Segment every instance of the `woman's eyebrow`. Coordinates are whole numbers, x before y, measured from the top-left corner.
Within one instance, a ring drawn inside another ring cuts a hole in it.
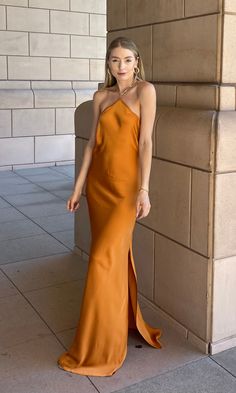
[[[124,58],[132,58],[134,56],[129,55],[131,56],[127,56]],[[116,56],[112,56],[112,58],[118,58],[118,59],[120,58]]]

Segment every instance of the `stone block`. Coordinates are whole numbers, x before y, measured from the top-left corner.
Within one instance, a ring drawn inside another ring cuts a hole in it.
[[[158,109],[161,113],[156,125],[154,132],[156,133],[156,157],[180,163],[186,165],[210,171],[212,169],[214,161],[214,146],[213,139],[215,131],[214,125],[215,113],[214,111],[199,110],[195,109],[175,108],[170,108],[164,111],[164,107]]]
[[[70,37],[66,35],[58,34],[48,34],[34,33],[30,33],[30,52],[31,56],[41,56],[64,57],[70,57]]]
[[[152,75],[152,47],[149,42],[152,42],[152,26],[142,26],[144,27],[133,28],[111,32],[107,34],[107,47],[112,40],[121,35],[128,37],[133,40],[137,45],[141,54],[144,66],[145,72],[145,76],[147,80],[153,80]]]
[[[93,89],[93,90],[98,88],[98,82],[92,81],[72,81],[73,90],[74,89]]]
[[[9,110],[0,110],[0,138],[4,138],[12,136],[11,135],[11,111]]]
[[[67,134],[74,133],[74,118],[75,108],[56,108],[56,134]]]
[[[222,63],[222,83],[236,83],[236,15],[230,15],[224,14],[224,25],[223,40]]]
[[[176,86],[172,85],[168,85],[154,84],[156,90],[157,102],[157,106],[176,106]]]
[[[193,0],[185,0],[185,17],[197,15],[200,15],[212,13],[218,13],[220,12],[222,7],[221,5],[221,1],[219,0],[197,0],[199,1]]]
[[[83,251],[89,254],[90,250],[91,234],[89,216],[88,208],[86,198],[82,195],[80,199],[80,206],[78,210],[75,214],[75,245],[81,249]]]
[[[224,0],[223,4],[224,8],[224,11],[227,12],[234,12],[235,14],[236,10],[236,3],[234,1],[230,0]]]
[[[40,9],[33,8],[13,7],[7,7],[7,27],[9,30],[22,31],[45,32],[49,32],[49,11]]]
[[[4,6],[0,6],[0,28],[1,30],[5,30],[6,28],[6,11]]]
[[[207,326],[210,310],[208,299],[210,292],[210,288],[208,274],[208,259],[162,236],[155,234],[155,301],[161,308],[178,321],[188,328],[201,339],[206,340],[208,335],[207,330]]]
[[[219,109],[221,110],[225,110],[229,111],[230,110],[234,111],[236,107],[235,98],[235,87],[233,86],[220,86],[219,91]]]
[[[107,18],[106,15],[90,14],[90,32],[89,34],[93,36],[101,36],[105,37],[106,35],[106,22]]]
[[[208,86],[200,85],[194,86],[178,85],[177,88],[177,102],[176,106],[179,107],[191,108],[211,110],[218,110],[218,88],[215,86]]]
[[[235,303],[234,299],[236,298],[236,256],[232,256],[232,257],[221,259],[214,261],[213,266],[213,308],[212,335],[212,339],[213,343],[219,340],[222,340],[226,338],[230,338],[236,335],[236,310]]]
[[[34,90],[35,100],[35,107],[37,108],[60,107],[74,107],[75,105],[75,96],[73,90],[69,89],[36,89]]]
[[[6,56],[0,56],[0,78],[3,79],[7,79],[7,63]]]
[[[90,59],[90,79],[93,80],[97,80],[104,81],[105,77],[105,64],[104,60],[94,59]]]
[[[190,242],[190,201],[191,179],[191,172],[190,168],[161,160],[153,159],[150,180],[150,201],[152,206],[149,215],[141,220],[144,224],[155,231],[165,235],[185,245],[189,246]]]
[[[133,252],[135,263],[137,275],[138,291],[142,293],[146,297],[151,300],[153,300],[154,292],[154,232],[142,225],[137,224],[135,227],[133,241]]]
[[[193,169],[192,172],[192,189],[191,212],[191,248],[206,256],[209,256],[211,251],[211,243],[212,225],[213,227],[212,218],[212,208],[211,203],[213,196],[212,194],[213,178],[210,174],[205,172]]]
[[[172,82],[176,81],[183,82],[214,82],[219,81],[220,75],[220,70],[219,51],[217,37],[219,19],[218,15],[210,15],[201,17],[174,21],[167,23],[157,24],[153,26],[153,80],[163,82]]]
[[[89,139],[90,135],[90,130],[92,126],[93,116],[93,105],[92,100],[90,100],[80,104],[76,109],[75,114],[75,135],[82,138]]]
[[[42,8],[50,9],[69,10],[70,6],[70,0],[50,0],[50,2],[47,0],[28,0],[29,2],[29,7]]]
[[[184,5],[182,0],[171,0],[167,1],[157,0],[128,0],[127,5],[127,16],[128,26],[135,26],[149,24],[155,24],[159,22],[167,21],[173,19],[179,19],[184,17]],[[140,12],[139,10],[143,10]]]
[[[0,110],[0,138],[5,137],[10,137],[11,135],[11,111],[9,110]]]
[[[25,164],[34,162],[34,137],[26,137],[24,138],[4,138],[0,139],[0,165]]]
[[[8,109],[19,108],[32,108],[33,106],[33,92],[29,89],[0,89],[0,109],[5,109],[10,108]]]
[[[107,3],[107,29],[108,31],[120,28],[119,29],[127,27],[126,20],[126,0],[119,0],[121,1],[113,0],[109,0]]]
[[[29,54],[28,49],[28,33],[24,32],[0,31],[0,54],[5,55],[27,55]]]
[[[39,163],[42,162],[60,161],[65,160],[74,160],[74,150],[75,150],[74,146],[75,142],[74,139],[75,139],[73,135],[56,135],[52,136],[35,136],[35,162]]]
[[[20,89],[18,90],[30,89],[30,81],[23,81],[7,80],[3,80],[1,81],[0,82],[0,89],[7,89],[11,90]]]
[[[78,80],[85,79],[83,80],[89,79],[89,60],[87,59],[72,59],[56,58],[52,58],[51,61],[51,70],[52,78],[55,80]]]
[[[43,57],[26,57],[10,56],[8,59],[8,75],[9,79],[15,79],[19,80],[20,79],[27,80],[50,79],[50,59]]]
[[[105,58],[106,44],[106,38],[102,37],[77,36],[71,36],[71,56],[73,57],[86,58]]]
[[[41,135],[49,135],[55,133],[55,109],[17,109],[13,111],[13,136],[20,136]]]
[[[8,5],[13,5],[17,6],[28,7],[28,0],[1,0],[1,4]]]
[[[216,144],[216,171],[218,172],[236,171],[236,135],[235,131],[236,113],[235,111],[220,111],[218,117],[217,143]]]
[[[81,89],[79,90],[75,90],[76,98],[76,106],[80,105],[82,103],[93,99],[93,94],[96,89]]]
[[[51,33],[73,34],[84,35],[89,34],[89,15],[84,13],[75,12],[57,11],[51,11],[51,20],[50,18],[51,26]]]
[[[220,174],[216,175],[215,197],[214,238],[214,259],[221,259],[225,257],[231,256],[236,254],[236,235],[235,237],[236,229],[236,200],[235,196],[236,184],[236,173],[228,173],[224,174]]]
[[[71,11],[87,12],[90,13],[105,14],[106,12],[106,0],[98,0],[100,1],[94,0],[87,0],[86,2],[82,0],[71,0]]]
[[[71,89],[71,82],[67,81],[59,81],[52,80],[48,81],[32,81],[31,84],[33,90],[36,89],[52,89],[50,90],[59,89],[63,90],[66,89]]]

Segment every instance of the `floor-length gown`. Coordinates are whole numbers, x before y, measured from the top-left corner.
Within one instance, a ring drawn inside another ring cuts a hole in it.
[[[97,125],[96,140],[86,182],[86,192],[91,228],[91,240],[90,255],[78,325],[73,342],[69,349],[59,357],[58,362],[59,367],[74,373],[93,376],[110,376],[121,366],[125,359],[127,352],[128,328],[135,328],[152,347],[159,348],[163,347],[158,340],[162,333],[161,329],[152,327],[144,321],[137,299],[137,279],[132,250],[132,235],[136,219],[136,200],[139,186],[138,147],[140,124],[140,117],[134,113],[123,99],[119,98],[100,113]]]

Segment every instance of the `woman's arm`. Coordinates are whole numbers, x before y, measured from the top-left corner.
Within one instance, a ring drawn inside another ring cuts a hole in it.
[[[140,219],[148,215],[151,207],[149,197],[149,184],[151,168],[152,160],[152,135],[156,112],[156,91],[154,86],[150,83],[146,82],[142,87],[139,98],[141,106],[141,123],[140,127],[139,148],[139,161],[141,177],[141,182],[138,196],[137,201],[137,218]]]
[[[92,157],[92,153],[95,142],[96,135],[96,131],[97,123],[100,111],[100,107],[101,93],[98,91],[96,91],[93,96],[93,120],[90,137],[85,147],[83,157],[82,163],[80,169],[80,171],[75,184],[73,193],[67,202],[67,209],[71,211],[77,210],[79,206],[79,199],[82,193],[82,190],[85,182]]]

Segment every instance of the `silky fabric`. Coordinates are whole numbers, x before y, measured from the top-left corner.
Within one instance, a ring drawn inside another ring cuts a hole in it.
[[[89,213],[91,230],[91,239],[90,254],[78,325],[73,342],[69,349],[58,358],[58,365],[65,370],[74,373],[93,376],[110,376],[121,366],[125,359],[127,352],[128,329],[132,328],[137,330],[150,345],[156,348],[161,348],[162,344],[158,340],[162,333],[161,329],[152,327],[144,321],[137,299],[137,278],[132,250],[132,236],[136,219],[136,203],[138,191],[140,184],[140,173],[138,161],[138,146],[140,127],[140,119],[120,97],[99,115],[96,132],[96,138],[86,182],[86,195]]]

